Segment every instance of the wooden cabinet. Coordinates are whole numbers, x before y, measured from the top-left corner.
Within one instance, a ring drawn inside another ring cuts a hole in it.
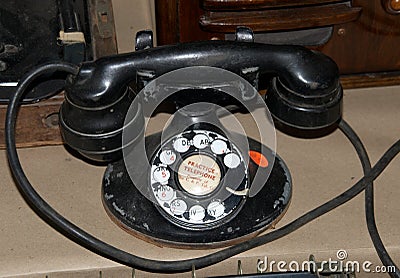
[[[304,0],[300,1],[284,0],[156,0],[157,37],[159,45],[209,39],[232,39],[237,26],[249,26],[255,31],[255,40],[259,42],[279,44],[300,44],[323,52],[335,60],[339,66],[342,76],[343,84],[347,87],[362,87],[400,84],[400,53],[398,49],[400,42],[400,0],[357,0],[351,1],[317,0]]]

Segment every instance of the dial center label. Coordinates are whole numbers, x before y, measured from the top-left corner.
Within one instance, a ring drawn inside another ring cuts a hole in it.
[[[208,194],[215,190],[218,186],[221,178],[221,172],[220,168],[214,159],[206,155],[197,154],[189,157],[184,160],[179,167],[178,174],[179,182],[184,189],[188,192],[195,195],[199,196]]]

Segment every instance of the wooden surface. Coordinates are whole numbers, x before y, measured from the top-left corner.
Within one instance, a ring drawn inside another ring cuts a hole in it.
[[[36,104],[26,105],[21,108],[18,117],[16,129],[16,142],[18,147],[28,147],[46,145],[56,145],[62,143],[62,141],[58,125],[58,112],[63,99],[63,96],[57,96],[47,100]],[[4,132],[5,124],[5,118],[7,109],[7,105],[0,105],[0,149],[5,148],[5,136]]]
[[[327,44],[317,48],[328,55],[336,61],[339,65],[343,74],[374,72],[384,72],[400,70],[400,52],[396,50],[400,44],[400,17],[386,12],[380,1],[370,0],[355,0],[353,6],[363,6],[363,11],[359,19],[355,22],[335,26],[332,38],[328,42]]]
[[[319,5],[308,7],[300,7],[280,9],[268,9],[252,11],[231,11],[227,12],[213,11],[206,11],[200,18],[200,24],[203,31],[229,33],[235,33],[237,26],[245,26],[249,27],[255,32],[260,32],[306,28],[326,26],[345,23],[356,20],[360,16],[361,8],[357,8],[351,7],[345,3],[337,3],[339,4]]]
[[[382,72],[380,73],[369,74],[345,75],[341,75],[340,81],[344,89],[357,88],[379,87],[381,86],[392,86],[400,84],[400,72]]]
[[[93,58],[95,59],[101,57],[111,55],[117,53],[116,33],[115,29],[113,12],[111,0],[89,0],[87,2],[90,28],[92,43]]]
[[[331,57],[339,65],[341,73],[346,75],[353,74],[363,74],[372,75],[375,79],[389,74],[396,75],[400,70],[400,52],[396,50],[400,44],[400,15],[387,12],[383,1],[373,0],[354,0],[351,5],[355,8],[363,8],[357,20],[339,24],[334,24],[332,36],[324,45],[309,47],[321,51]],[[243,11],[235,11],[239,15],[226,21],[230,31],[252,18],[241,18],[240,14],[248,15],[249,11],[245,8],[258,6],[262,8],[251,12],[256,13],[265,13],[273,11],[267,9],[274,5],[278,6],[290,4],[289,0],[285,1],[259,0],[255,1],[245,0],[236,1],[190,0],[174,0],[174,8],[167,8],[163,0],[156,0],[156,6],[158,10],[157,17],[158,45],[209,39],[225,39],[225,33],[219,33],[223,29],[214,29],[210,32],[201,28],[201,18],[214,13],[230,14],[234,9]],[[265,24],[264,28],[269,31],[272,26],[277,26],[277,22],[288,20],[292,14],[276,18],[276,23],[266,17],[265,22],[270,21],[270,25]],[[364,86],[373,79],[363,76],[352,77],[355,88],[360,84]],[[392,85],[395,78],[391,78],[389,83],[385,83],[385,78],[378,82],[373,82],[369,84]],[[288,10],[301,9],[306,7],[276,8],[273,12]],[[298,25],[307,24],[311,25],[314,23],[303,17],[304,22]],[[170,21],[163,21],[167,13]],[[296,6],[300,4],[307,1],[297,1]],[[315,27],[321,24],[319,22],[315,22]],[[261,31],[261,26],[257,30]],[[351,86],[351,82],[346,85]],[[254,3],[254,6],[249,5]]]
[[[201,7],[206,10],[241,10],[252,9],[250,10],[259,9],[272,8],[281,7],[311,5],[329,3],[336,2],[341,2],[336,0],[302,0],[298,1],[288,0],[251,0],[253,1],[245,0],[223,0],[225,1],[217,0],[201,0]],[[346,1],[341,1],[342,3]]]
[[[160,40],[163,42],[178,42],[180,39],[180,31],[178,22],[181,20],[177,18],[180,14],[178,4],[178,0],[170,0],[166,1],[159,1],[155,7],[155,15],[157,19],[157,22],[162,22],[162,24],[156,24],[157,32],[157,41]],[[194,10],[199,11],[199,8]],[[199,17],[199,14],[195,16]]]

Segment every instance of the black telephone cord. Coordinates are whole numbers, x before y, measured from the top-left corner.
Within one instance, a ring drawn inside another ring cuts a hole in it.
[[[161,261],[148,259],[136,256],[114,247],[98,239],[79,228],[55,211],[34,189],[27,178],[23,170],[17,153],[15,139],[15,129],[17,114],[22,97],[27,87],[34,79],[43,74],[50,72],[59,71],[75,75],[79,72],[77,66],[64,63],[53,63],[41,66],[33,70],[22,78],[15,94],[9,104],[6,117],[6,148],[10,167],[16,182],[17,187],[25,200],[35,213],[51,226],[69,239],[91,251],[111,260],[133,268],[155,273],[173,273],[190,271],[193,266],[197,269],[209,266],[222,261],[230,257],[280,238],[296,230],[320,216],[345,203],[353,198],[361,192],[376,179],[400,151],[400,140],[391,146],[368,173],[349,189],[331,200],[312,210],[286,225],[267,234],[249,240],[205,256],[196,258],[178,261]],[[360,157],[368,158],[360,146],[359,138],[348,132],[350,127],[342,121],[339,126],[354,146]],[[378,255],[386,260],[389,254],[385,253]],[[400,277],[397,270],[391,277]],[[381,247],[377,252],[382,252]],[[388,262],[392,263],[391,258]]]
[[[389,266],[394,266],[395,270],[394,272],[388,272],[389,275],[394,278],[396,277],[400,277],[400,273],[399,269],[393,261],[385,248],[380,236],[375,222],[374,207],[374,203],[373,182],[371,182],[366,185],[365,190],[365,211],[367,226],[370,236],[379,257],[384,266],[385,266],[387,270]],[[360,138],[351,127],[348,123],[343,120],[339,123],[339,128],[348,138],[351,142],[356,150],[363,169],[364,175],[368,173],[371,169],[371,164],[366,150]]]

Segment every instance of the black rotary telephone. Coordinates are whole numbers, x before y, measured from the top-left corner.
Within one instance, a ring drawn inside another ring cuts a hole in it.
[[[67,237],[95,253],[132,267],[153,272],[180,272],[207,266],[283,236],[349,200],[371,184],[398,152],[400,143],[396,143],[370,171],[368,158],[358,138],[341,118],[343,96],[337,65],[323,54],[298,46],[270,45],[254,43],[252,32],[247,28],[238,28],[235,41],[205,41],[158,47],[153,47],[151,31],[139,32],[136,39],[136,52],[107,57],[77,66],[64,63],[47,64],[35,69],[22,79],[15,95],[10,102],[6,122],[6,137],[9,160],[17,185],[25,199],[40,217]],[[55,71],[66,72],[65,100],[60,110],[60,128],[65,143],[87,159],[108,164],[103,180],[103,202],[107,212],[116,223],[129,232],[144,238],[175,246],[198,247],[217,247],[245,241],[221,251],[199,258],[173,262],[144,259],[115,248],[92,236],[62,217],[41,198],[30,184],[21,167],[15,147],[15,121],[18,106],[27,87],[37,77]],[[263,236],[250,239],[280,219],[287,208],[291,198],[291,180],[289,171],[274,149],[274,141],[256,140],[230,125],[224,124],[224,116],[234,109],[252,115],[262,139],[273,127],[268,109],[276,121],[293,129],[319,130],[338,125],[355,146],[363,163],[366,176],[347,191],[289,224]],[[146,119],[157,113],[157,108],[166,103],[172,104],[176,112],[161,132],[145,136]],[[389,257],[376,248],[387,266]],[[264,99],[257,91],[267,89]],[[261,109],[261,117],[251,114]]]
[[[208,41],[153,48],[151,44],[151,34],[147,32],[139,33],[137,38],[138,52],[104,58],[82,65],[77,75],[68,77],[65,92],[65,100],[60,111],[60,125],[63,138],[68,145],[89,159],[109,162],[103,181],[103,202],[108,213],[114,221],[130,232],[167,244],[197,247],[225,245],[256,234],[274,223],[286,209],[291,197],[291,181],[289,171],[281,159],[275,155],[274,149],[246,136],[232,132],[231,126],[224,126],[217,115],[220,107],[242,107],[249,113],[265,102],[256,91],[268,86],[267,103],[273,115],[288,125],[310,129],[324,128],[337,122],[341,115],[342,90],[338,80],[338,70],[334,62],[321,54],[296,46],[277,46],[258,44],[247,41],[249,29],[238,29],[237,41]],[[144,138],[144,114],[150,114],[163,102],[171,102],[177,111],[161,133]],[[272,121],[267,117],[258,120],[259,129],[266,129]],[[273,75],[272,82],[266,86],[263,78]]]

